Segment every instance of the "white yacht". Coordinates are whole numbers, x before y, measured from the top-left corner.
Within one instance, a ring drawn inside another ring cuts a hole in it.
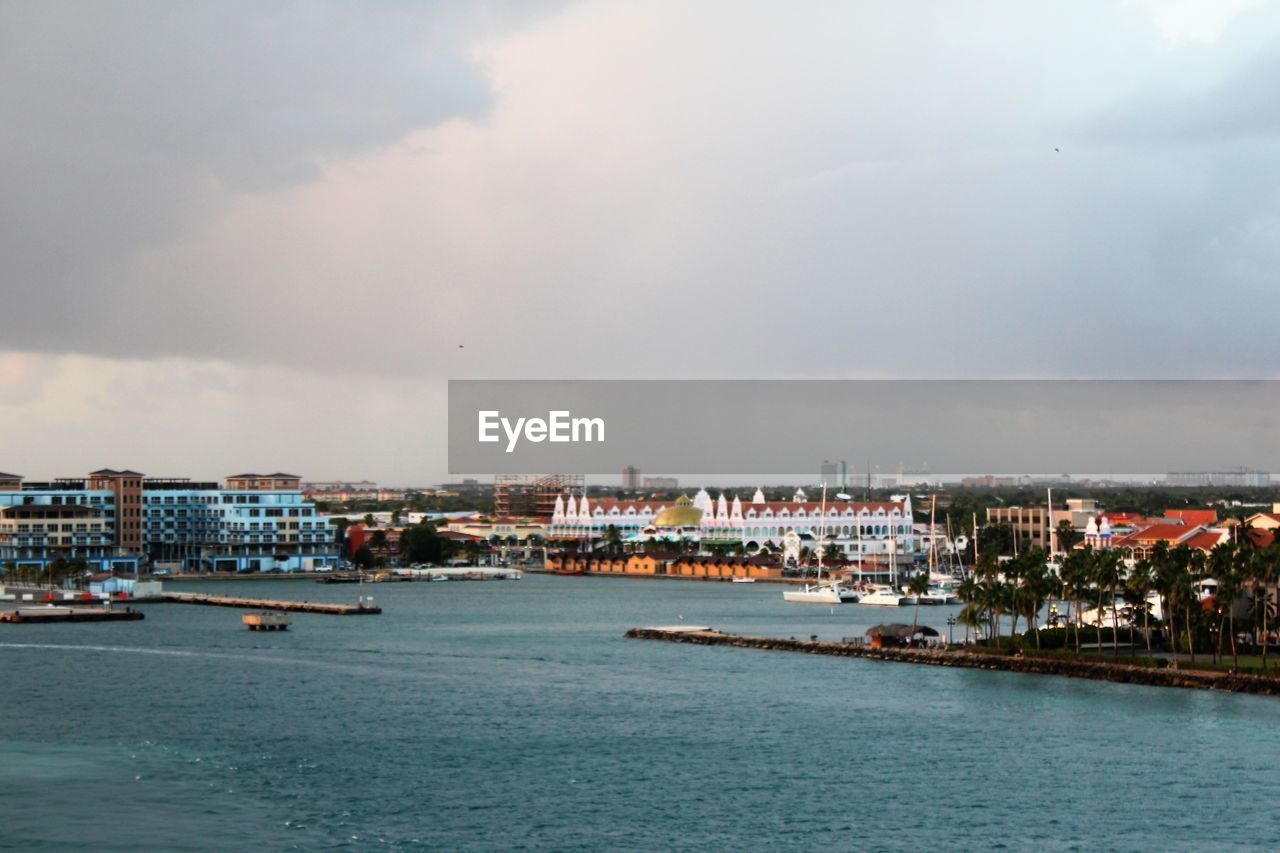
[[[944,605],[955,604],[959,602],[959,597],[952,591],[939,587],[931,587],[926,593],[918,597],[918,603],[922,605]]]
[[[755,583],[756,579],[751,577],[735,577],[730,581],[733,583]]]
[[[915,603],[913,597],[905,595],[899,591],[890,587],[877,587],[857,600],[859,604],[874,606],[887,606],[894,607],[903,606]]]
[[[784,591],[784,600],[794,602],[824,604],[856,603],[860,601],[858,594],[854,591],[836,582],[815,584],[807,584],[796,590]]]
[[[827,547],[823,544],[827,539],[827,483],[822,483],[822,524],[818,529],[818,577],[815,583],[805,585],[799,589],[790,589],[782,593],[782,601],[800,602],[804,605],[842,605],[859,601],[858,593],[835,580],[822,581],[822,559]],[[794,537],[795,533],[788,533],[785,546],[788,552],[797,547],[797,541]]]

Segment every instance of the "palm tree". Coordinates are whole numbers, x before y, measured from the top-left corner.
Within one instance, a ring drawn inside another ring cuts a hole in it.
[[[1093,578],[1098,590],[1098,605],[1099,629],[1104,597],[1104,594],[1110,594],[1113,620],[1113,656],[1118,656],[1118,612],[1115,591],[1122,581],[1122,553],[1117,550],[1106,550],[1093,553]],[[1099,630],[1099,643],[1101,634]]]
[[[1277,563],[1280,563],[1280,541],[1273,541],[1257,554],[1251,569],[1251,577],[1254,583],[1255,601],[1260,601],[1260,606],[1255,607],[1260,613],[1262,632],[1262,665],[1265,673],[1267,667],[1268,641],[1268,618],[1271,605],[1271,589],[1275,581]]]
[[[1086,546],[1082,549],[1074,549],[1063,558],[1060,569],[1065,594],[1071,597],[1072,603],[1076,653],[1080,654],[1081,603],[1090,587],[1091,546]]]
[[[1154,588],[1160,594],[1162,614],[1168,628],[1167,634],[1170,651],[1176,651],[1177,644],[1175,596],[1178,586],[1179,565],[1172,557],[1166,541],[1160,541],[1152,548],[1149,559],[1152,567]]]
[[[965,626],[965,645],[968,645],[969,637],[969,630],[971,626],[975,627],[982,621],[982,615],[977,609],[976,603],[979,599],[981,592],[979,584],[973,575],[969,575],[960,584],[957,590],[958,596],[966,605],[962,610],[958,617]]]
[[[610,524],[605,531],[604,539],[608,550],[613,556],[617,556],[621,552],[622,546],[622,537],[616,525]]]
[[[1236,567],[1240,552],[1237,542],[1223,542],[1214,547],[1209,555],[1208,566],[1211,573],[1218,583],[1218,588],[1214,595],[1213,605],[1218,615],[1217,630],[1217,640],[1211,651],[1215,662],[1221,658],[1223,635],[1231,605],[1239,589]]]
[[[1023,613],[1026,617],[1028,628],[1033,634],[1037,648],[1040,648],[1040,637],[1037,628],[1038,615],[1046,600],[1051,596],[1056,585],[1056,579],[1047,568],[1047,553],[1039,548],[1032,548],[1026,552],[1024,565],[1021,572],[1021,580],[1022,594],[1020,598]]]
[[[907,592],[916,597],[915,610],[913,618],[912,631],[912,637],[914,637],[917,626],[918,628],[919,600],[920,596],[927,594],[929,590],[929,579],[928,572],[927,571],[916,574],[910,581],[907,586]]]
[[[1200,601],[1196,593],[1196,584],[1205,577],[1205,567],[1207,560],[1205,552],[1191,549],[1185,545],[1179,545],[1171,551],[1177,570],[1177,586],[1175,592],[1175,597],[1183,607],[1188,648],[1191,661],[1195,661],[1194,629],[1196,620],[1202,611]]]
[[[1143,616],[1143,630],[1146,640],[1147,651],[1150,652],[1152,648],[1149,623],[1150,609],[1148,598],[1153,588],[1154,579],[1151,560],[1147,559],[1142,559],[1137,561],[1130,571],[1125,585],[1128,599],[1132,606],[1141,608]]]

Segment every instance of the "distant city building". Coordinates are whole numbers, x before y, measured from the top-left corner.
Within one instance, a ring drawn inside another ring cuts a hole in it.
[[[641,488],[641,479],[639,469],[633,466],[626,466],[622,472],[622,489],[635,490]]]
[[[820,482],[840,490],[847,488],[849,481],[849,472],[847,460],[840,460],[836,462],[824,460],[820,467]]]
[[[213,482],[193,482],[184,478],[147,478],[135,471],[102,469],[83,479],[60,479],[49,482],[27,482],[13,475],[0,475],[0,566],[39,567],[54,560],[82,558],[96,571],[135,572],[143,562],[165,564],[186,571],[296,571],[335,564],[334,534],[327,521],[301,493],[299,477],[283,474],[242,474],[227,478],[224,488]]]
[[[557,499],[574,492],[583,492],[586,477],[580,474],[540,474],[536,475],[499,475],[495,477],[494,494],[494,516],[502,518],[520,517],[525,518],[551,518]]]
[[[673,477],[644,477],[642,483],[642,487],[647,490],[675,490],[679,488],[678,479]]]
[[[1166,485],[1186,487],[1270,487],[1272,478],[1269,473],[1241,468],[1235,471],[1211,472],[1174,472],[1166,475]]]
[[[1050,513],[1048,507],[993,507],[987,509],[987,525],[1006,524],[1010,526],[1021,548],[1038,547],[1048,550],[1057,543],[1051,542],[1050,531]]]

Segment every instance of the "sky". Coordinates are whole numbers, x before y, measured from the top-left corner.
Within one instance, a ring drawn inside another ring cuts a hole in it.
[[[1275,378],[1280,345],[1272,299],[1280,252],[1280,5],[1260,0],[746,2],[516,0],[466,3],[0,1],[0,469],[40,479],[126,465],[151,475],[212,478],[250,469],[289,470],[309,478],[412,484],[445,480],[445,381],[453,378]]]

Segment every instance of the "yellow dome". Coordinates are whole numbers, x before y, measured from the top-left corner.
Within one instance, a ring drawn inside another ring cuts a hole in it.
[[[700,526],[703,511],[693,506],[688,496],[681,496],[674,505],[658,513],[653,520],[653,526],[661,528],[683,528]]]

